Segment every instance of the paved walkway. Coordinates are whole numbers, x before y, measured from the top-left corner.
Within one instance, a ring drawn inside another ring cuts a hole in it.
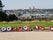
[[[0,35],[0,40],[53,40],[53,32],[1,32]]]

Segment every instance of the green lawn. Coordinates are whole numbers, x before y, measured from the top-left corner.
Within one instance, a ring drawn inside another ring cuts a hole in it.
[[[5,26],[5,27],[9,26],[16,27],[29,25],[31,27],[33,27],[37,25],[40,26],[48,27],[53,26],[53,22],[36,22],[34,23],[0,23],[0,28]]]

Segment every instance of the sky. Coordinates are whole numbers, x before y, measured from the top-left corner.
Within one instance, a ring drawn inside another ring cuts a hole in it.
[[[5,5],[4,9],[3,7],[4,10],[13,9],[27,9],[31,7],[32,9],[34,5],[35,8],[44,9],[53,9],[53,0],[2,0],[3,5]]]

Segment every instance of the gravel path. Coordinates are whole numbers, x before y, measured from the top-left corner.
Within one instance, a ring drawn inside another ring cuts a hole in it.
[[[0,35],[0,40],[53,40],[53,32],[1,32]]]

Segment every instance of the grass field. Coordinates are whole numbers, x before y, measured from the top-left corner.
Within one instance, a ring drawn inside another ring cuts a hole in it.
[[[27,23],[18,22],[16,23],[10,23],[6,22],[8,23],[0,23],[0,29],[2,27],[6,27],[10,26],[14,27],[25,26],[27,25],[31,27],[31,28],[37,25],[40,26],[48,27],[53,26],[53,22],[39,22]]]

